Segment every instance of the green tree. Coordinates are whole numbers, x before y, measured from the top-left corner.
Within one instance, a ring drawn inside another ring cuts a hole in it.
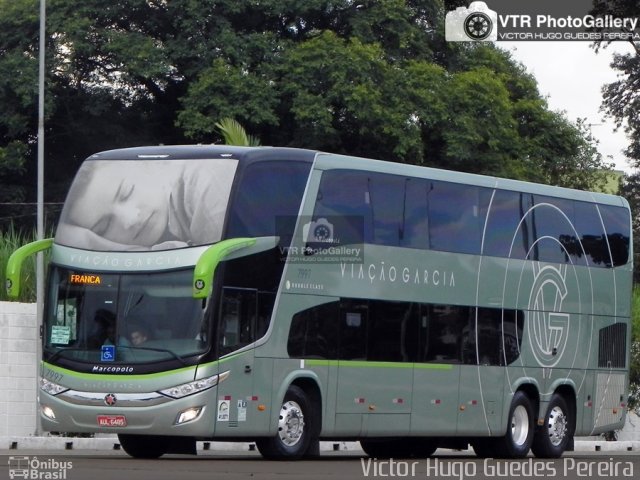
[[[487,44],[447,43],[444,39],[444,0],[268,0],[257,2],[246,0],[122,0],[106,3],[100,0],[49,0],[47,12],[46,199],[62,200],[71,176],[83,158],[95,151],[133,145],[218,140],[217,119],[234,117],[266,144],[307,147],[405,162],[588,188],[594,186],[594,171],[602,165],[582,127],[549,109],[532,77],[504,51]],[[23,185],[36,184],[26,179],[35,172],[35,154],[38,17],[38,0],[0,0],[0,163],[0,182],[17,185],[24,165]],[[446,2],[448,9],[464,2]],[[34,197],[32,188],[23,195]]]
[[[181,99],[183,109],[177,114],[177,123],[185,132],[188,137],[198,141],[205,141],[216,131],[218,118],[225,117],[238,118],[242,123],[254,126],[258,125],[277,124],[277,119],[273,112],[275,101],[275,93],[267,80],[260,76],[231,65],[220,59],[216,59],[210,67],[202,70],[195,81],[191,83],[186,93]]]
[[[14,140],[4,147],[0,147],[0,202],[19,202],[24,200],[24,189],[17,182],[19,178],[24,172],[24,166],[27,153],[27,148],[25,144],[16,140]]]
[[[623,128],[630,140],[629,146],[626,150],[626,155],[633,161],[635,166],[640,168],[640,115],[638,115],[640,108],[640,42],[629,39],[627,43],[632,47],[632,52],[623,54],[614,54],[611,67],[619,72],[618,80],[603,87],[603,109],[616,123],[618,128]],[[631,18],[640,16],[640,4],[634,0],[594,0],[594,7],[592,14],[611,15],[622,18],[627,17]],[[605,48],[609,42],[595,42],[596,49]]]

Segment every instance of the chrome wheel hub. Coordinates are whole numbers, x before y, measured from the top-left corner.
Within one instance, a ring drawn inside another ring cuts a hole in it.
[[[519,446],[525,445],[529,432],[529,418],[527,410],[523,405],[518,405],[514,411],[511,420],[511,435],[514,443]]]
[[[282,442],[287,446],[294,446],[300,441],[303,435],[305,423],[304,420],[304,415],[299,404],[294,401],[287,401],[282,406],[280,412],[278,424],[278,435]]]
[[[568,424],[567,418],[562,409],[557,406],[550,411],[548,419],[548,432],[551,444],[554,446],[560,445],[566,436],[567,432]]]

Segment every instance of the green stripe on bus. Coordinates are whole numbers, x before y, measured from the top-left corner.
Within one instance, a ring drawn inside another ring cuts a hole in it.
[[[161,378],[173,374],[185,372],[190,370],[194,370],[199,367],[206,367],[215,365],[217,363],[221,364],[241,356],[248,352],[242,352],[208,363],[190,366],[163,372],[144,374],[136,374],[132,375],[126,374],[113,374],[85,373],[77,372],[53,365],[43,361],[41,365],[55,372],[70,376],[76,378],[87,380],[116,380],[120,381],[124,379],[146,379]]]
[[[450,364],[442,364],[393,362],[360,361],[306,359],[304,361],[306,366],[335,366],[359,368],[399,368],[401,369],[412,368],[434,370],[451,370],[454,366]]]
[[[144,374],[136,374],[132,375],[126,374],[111,374],[89,373],[83,373],[70,370],[61,367],[55,366],[43,361],[42,366],[55,372],[77,378],[87,380],[106,380],[121,381],[124,379],[135,379],[139,380],[146,379],[160,378],[192,370],[202,366],[212,365],[217,362],[212,362],[208,364],[196,365],[163,372]]]

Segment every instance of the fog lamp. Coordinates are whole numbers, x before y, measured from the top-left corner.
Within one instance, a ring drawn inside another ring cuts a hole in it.
[[[52,408],[48,406],[42,406],[41,408],[44,416],[52,420],[55,420],[56,418],[55,414]]]
[[[180,412],[175,423],[177,425],[178,425],[192,421],[196,419],[200,416],[202,412],[204,407],[193,407]]]

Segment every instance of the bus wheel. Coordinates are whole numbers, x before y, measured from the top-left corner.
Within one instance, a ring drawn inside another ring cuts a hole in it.
[[[311,443],[311,423],[311,403],[304,391],[297,386],[291,385],[287,391],[280,410],[278,420],[278,433],[273,437],[256,439],[256,444],[261,454],[268,459],[298,459],[305,455]]]
[[[562,396],[556,393],[552,397],[550,401],[546,412],[544,425],[537,430],[533,441],[532,450],[535,456],[541,458],[556,458],[560,457],[567,447],[572,437],[569,410],[566,402]]]
[[[495,439],[496,456],[507,458],[522,458],[527,455],[532,445],[534,434],[534,417],[532,403],[528,396],[522,391],[517,391],[514,395],[511,404],[508,417],[509,421],[505,437]]]
[[[118,438],[121,445],[125,452],[133,458],[152,459],[158,458],[167,452],[170,441],[169,437],[149,435],[140,435],[118,434]]]

